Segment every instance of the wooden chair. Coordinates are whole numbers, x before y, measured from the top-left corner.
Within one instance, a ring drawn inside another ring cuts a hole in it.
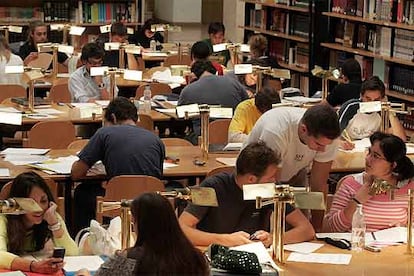
[[[117,176],[109,180],[106,186],[105,197],[97,196],[97,207],[101,202],[108,201],[119,201],[123,199],[133,199],[142,194],[146,192],[150,192],[163,191],[165,188],[163,182],[157,178],[151,176],[139,175],[123,175]],[[96,217],[98,222],[102,223],[104,214],[105,216],[114,217],[120,214],[119,210],[116,210],[104,212],[99,212],[98,207]]]
[[[174,146],[195,146],[189,141],[184,139],[178,138],[163,138],[161,139],[165,146],[165,147]]]
[[[228,142],[228,130],[231,120],[232,119],[219,119],[209,123],[209,144],[227,144]]]
[[[6,99],[14,97],[27,97],[26,89],[23,86],[15,84],[0,84],[0,102],[2,102],[7,103]]]
[[[334,196],[336,194],[327,194],[326,197],[326,206],[325,215],[328,214],[331,208],[333,202]],[[344,176],[338,181],[336,186],[335,193],[339,190],[339,188],[342,184],[345,178],[349,176]],[[322,223],[322,231],[327,232],[325,231],[330,231],[327,226],[326,224],[325,217]]]
[[[75,140],[68,145],[67,149],[81,151],[86,145],[89,141],[89,139],[77,139],[79,140]]]
[[[28,133],[28,138],[23,139],[23,146],[26,147],[40,148],[61,149],[66,149],[70,143],[76,139],[76,131],[74,125],[69,121],[45,121],[36,123]]]
[[[191,57],[188,55],[182,55],[181,57],[181,61],[179,60],[179,56],[177,55],[171,55],[166,58],[163,64],[163,66],[168,67],[172,65],[185,65],[190,66],[192,62]]]
[[[71,94],[68,87],[68,83],[61,83],[59,84],[55,84],[51,87],[49,97],[54,103],[70,103],[71,101]]]
[[[146,85],[150,85],[151,90],[151,94],[152,96],[157,95],[168,95],[172,93],[172,90],[169,85],[168,85],[164,83],[150,83],[148,84],[142,85],[137,88],[135,97],[136,99],[140,99],[143,95]]]
[[[50,189],[53,197],[57,205],[57,211],[64,221],[65,219],[65,210],[64,197],[62,197],[58,196],[59,192],[58,194],[59,189],[58,185],[56,182],[49,178],[43,178]],[[11,190],[12,181],[10,181],[3,186],[0,192],[0,199],[5,199],[9,198],[10,188]]]
[[[154,132],[154,123],[151,116],[146,114],[139,114],[139,119],[136,123],[137,126],[141,127],[150,131]]]
[[[228,173],[233,173],[235,171],[235,167],[233,166],[223,166],[221,167],[220,167],[213,169],[207,173],[206,177],[209,177],[219,173],[225,172]]]

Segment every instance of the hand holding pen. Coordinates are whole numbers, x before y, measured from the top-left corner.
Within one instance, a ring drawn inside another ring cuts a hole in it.
[[[264,247],[269,247],[272,243],[272,235],[269,233],[263,230],[259,230],[251,234],[249,239],[253,241],[260,241],[266,246]]]
[[[346,129],[342,132],[341,137],[344,139],[341,142],[341,148],[343,148],[345,150],[352,150],[355,146],[355,145],[350,137]]]

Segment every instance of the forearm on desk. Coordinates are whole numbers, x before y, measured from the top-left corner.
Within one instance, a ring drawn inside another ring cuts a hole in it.
[[[5,251],[0,251],[0,268],[7,269],[11,269],[13,261],[17,258],[20,258],[16,255]]]

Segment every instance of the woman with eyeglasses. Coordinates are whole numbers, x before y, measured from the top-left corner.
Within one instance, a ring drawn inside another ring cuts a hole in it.
[[[343,179],[335,194],[331,208],[325,218],[325,226],[329,229],[324,229],[333,232],[346,232],[351,231],[352,225],[352,217],[355,211],[357,204],[362,204],[367,228],[367,232],[376,231],[400,225],[405,225],[407,221],[407,211],[408,189],[414,189],[414,165],[410,159],[406,156],[406,145],[400,138],[394,135],[376,132],[370,136],[371,146],[367,153],[364,172],[348,176]],[[375,180],[381,180],[386,181],[394,192],[394,199],[390,199],[390,193],[376,193],[372,187]]]

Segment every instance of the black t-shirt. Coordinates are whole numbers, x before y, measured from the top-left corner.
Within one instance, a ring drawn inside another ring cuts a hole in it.
[[[150,43],[153,39],[157,42],[162,43],[164,43],[164,37],[158,32],[155,33],[153,37],[153,38],[148,38],[143,31],[139,31],[135,36],[130,38],[130,43],[134,43],[133,44],[142,46],[144,48],[150,48]]]
[[[255,201],[243,201],[243,190],[236,184],[234,174],[224,173],[220,173],[204,180],[200,185],[202,187],[211,187],[215,189],[219,207],[213,207],[197,206],[190,203],[185,210],[200,220],[197,226],[199,230],[212,233],[231,233],[239,231],[244,231],[251,234],[259,230],[270,231],[270,216],[273,209],[273,205],[268,205],[260,209],[256,209]],[[286,215],[292,212],[294,209],[291,205],[287,204],[286,209]]]
[[[361,82],[354,82],[350,83],[344,83],[338,84],[328,96],[327,99],[328,103],[332,106],[336,106],[341,105],[348,101],[352,99],[358,99],[360,96]]]
[[[103,66],[115,67],[118,68],[119,66],[119,51],[117,50],[113,50],[115,51],[106,51],[104,57],[103,62]],[[124,54],[125,68],[128,68],[128,58],[126,53]]]
[[[20,47],[19,51],[19,55],[22,59],[23,60],[32,52],[38,52],[38,49],[32,44],[27,41]],[[58,62],[60,63],[64,63],[68,58],[68,56],[64,53],[58,52]]]
[[[161,178],[163,173],[163,163],[165,156],[165,148],[160,138],[149,131],[139,127],[130,125],[115,125],[100,128],[92,137],[89,142],[79,154],[79,159],[83,161],[90,166],[101,160],[105,167],[107,174],[110,178],[120,175],[130,175],[134,174],[147,175]]]

